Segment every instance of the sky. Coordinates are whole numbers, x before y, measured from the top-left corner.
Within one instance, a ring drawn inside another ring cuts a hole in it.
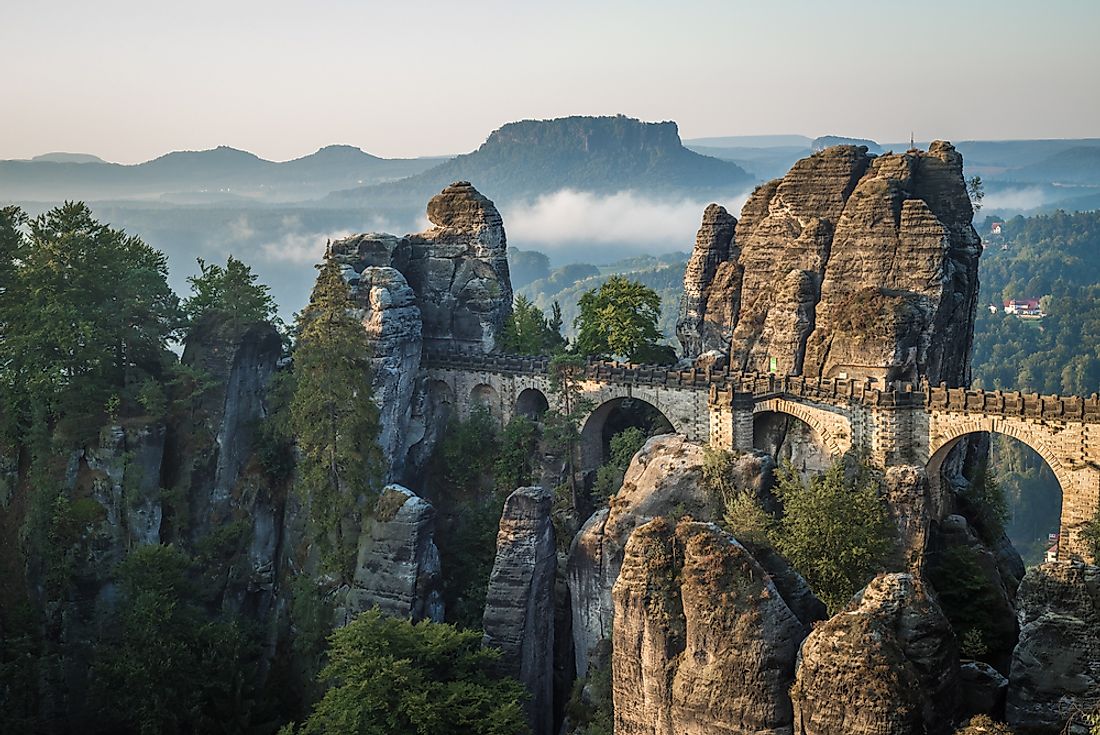
[[[475,149],[493,129],[516,119],[621,113],[646,120],[676,120],[683,138],[762,134],[844,135],[893,142],[909,139],[993,139],[1100,137],[1100,3],[1095,0],[832,0],[757,0],[507,1],[199,0],[4,0],[0,21],[0,63],[5,79],[0,115],[0,158],[23,158],[51,151],[91,153],[123,164],[143,161],[173,150],[197,150],[228,144],[276,161],[299,157],[331,143],[351,144],[386,157],[454,154]]]

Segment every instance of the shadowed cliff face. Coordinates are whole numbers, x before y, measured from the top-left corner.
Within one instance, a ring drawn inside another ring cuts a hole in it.
[[[871,157],[863,146],[835,146],[798,162],[786,176],[757,188],[729,236],[730,218],[708,207],[687,272],[678,335],[689,359],[713,349],[727,355],[732,369],[827,377],[870,377],[962,385],[967,383],[978,287],[977,268],[982,245],[971,224],[973,214],[962,173],[962,158],[949,143],[936,141],[927,150]]]

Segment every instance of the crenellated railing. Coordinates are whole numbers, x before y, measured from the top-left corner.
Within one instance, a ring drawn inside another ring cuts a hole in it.
[[[858,403],[871,406],[924,406],[930,410],[1100,423],[1100,396],[1094,393],[1089,397],[1029,394],[1016,391],[988,391],[940,386],[914,386],[911,382],[895,381],[884,384],[872,378],[816,378],[696,367],[677,369],[661,366],[589,360],[584,367],[584,379],[602,383],[654,386],[691,390],[712,390],[749,394],[755,397],[782,396],[828,402]],[[425,350],[424,363],[431,368],[516,375],[547,375],[551,358],[543,356],[528,356],[455,350]]]

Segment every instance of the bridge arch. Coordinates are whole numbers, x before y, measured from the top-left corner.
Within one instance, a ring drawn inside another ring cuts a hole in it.
[[[471,390],[469,398],[469,405],[471,410],[480,407],[486,409],[493,418],[499,423],[503,420],[503,414],[500,394],[495,387],[486,383],[478,383]]]
[[[630,396],[621,396],[606,400],[594,409],[583,421],[581,431],[581,466],[586,472],[597,469],[607,458],[610,440],[614,434],[630,426],[638,426],[650,436],[668,433],[682,433],[659,407],[646,400]]]
[[[521,389],[516,398],[513,415],[525,417],[532,420],[538,420],[549,408],[549,401],[546,395],[538,388],[529,387]]]
[[[961,444],[964,439],[985,434],[1007,436],[1030,448],[1047,464],[1060,490],[1059,533],[1058,553],[1060,557],[1074,545],[1070,536],[1075,534],[1074,524],[1067,522],[1067,510],[1075,485],[1073,474],[1052,448],[1046,438],[1040,432],[1029,430],[1028,425],[1003,420],[996,417],[961,417],[942,428],[931,438],[926,472],[933,501],[941,511],[947,507],[943,485],[943,468],[953,450]]]
[[[807,425],[820,443],[821,448],[831,457],[835,458],[844,454],[852,448],[852,430],[850,420],[844,415],[813,406],[777,397],[759,401],[753,405],[754,419],[770,413],[794,417]]]

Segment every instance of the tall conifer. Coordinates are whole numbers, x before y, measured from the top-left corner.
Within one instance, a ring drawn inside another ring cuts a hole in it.
[[[355,306],[339,266],[327,253],[308,304],[298,319],[299,338],[294,355],[295,390],[291,405],[291,421],[301,455],[298,467],[298,484],[307,505],[312,538],[318,545],[324,570],[347,580],[354,566],[355,542],[361,519],[362,502],[380,477],[383,458],[377,442],[379,431],[379,411],[372,398],[368,335],[354,313]]]

